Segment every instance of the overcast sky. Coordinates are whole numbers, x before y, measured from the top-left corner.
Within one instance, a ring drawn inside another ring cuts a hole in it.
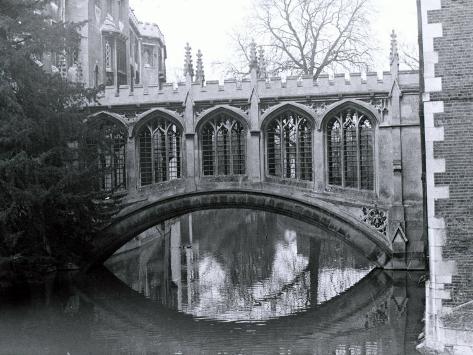
[[[231,46],[229,35],[234,29],[242,26],[252,7],[252,0],[130,0],[130,4],[140,21],[157,23],[165,36],[168,56],[167,63],[168,81],[174,81],[176,73],[182,70],[184,58],[184,49],[186,42],[190,42],[193,52],[194,66],[195,68],[195,54],[199,48],[203,53],[204,68],[207,80],[222,79],[223,74],[219,71],[219,67],[211,64],[231,60],[230,51]],[[374,12],[371,22],[373,39],[382,50],[378,55],[378,65],[375,69],[379,71],[388,70],[390,33],[394,28],[398,35],[399,41],[415,47],[417,39],[417,17],[415,0],[373,0]]]

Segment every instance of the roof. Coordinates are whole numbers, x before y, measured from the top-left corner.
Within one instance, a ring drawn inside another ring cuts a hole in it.
[[[141,36],[145,37],[156,38],[160,40],[164,45],[164,37],[158,25],[154,23],[143,22],[139,22],[138,25],[138,29],[140,33]]]

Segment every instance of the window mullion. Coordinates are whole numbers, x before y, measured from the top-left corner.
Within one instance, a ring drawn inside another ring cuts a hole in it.
[[[215,132],[213,141],[214,157],[214,161],[215,167],[214,172],[214,176],[218,176],[219,172],[218,171],[219,166],[218,161],[218,127],[216,123],[214,121],[214,132]]]
[[[282,124],[282,120],[281,119],[279,126],[280,136],[279,140],[280,150],[279,155],[281,158],[281,175],[282,179],[284,176],[284,172],[286,171],[285,161],[286,153],[285,155],[286,149],[286,140],[284,136],[284,128]]]
[[[229,174],[232,175],[234,174],[233,163],[233,159],[232,140],[232,132],[233,128],[231,128],[228,132],[229,151],[228,152],[230,162],[229,167],[230,167]]]
[[[169,127],[167,127],[167,128],[164,132],[164,140],[165,160],[163,166],[164,170],[165,168],[166,176],[166,181],[169,181],[170,179],[169,153],[169,142],[168,133]]]
[[[342,187],[345,187],[345,128],[343,124],[343,112],[339,118],[340,126],[340,151],[341,173]]]
[[[357,154],[357,188],[360,189],[361,189],[361,164],[360,153],[361,155],[360,148],[360,135],[359,124],[360,120],[358,120],[358,122],[356,124],[356,140],[357,150],[356,148]]]
[[[301,166],[300,168],[301,163],[300,158],[300,144],[299,125],[299,119],[296,119],[295,139],[296,145],[295,163],[295,167],[296,179],[300,179],[301,176],[300,171]]]
[[[155,158],[156,152],[155,150],[157,145],[156,142],[155,138],[156,130],[154,133],[150,128],[151,134],[151,158],[151,165],[152,179],[152,183],[156,183],[155,164]]]

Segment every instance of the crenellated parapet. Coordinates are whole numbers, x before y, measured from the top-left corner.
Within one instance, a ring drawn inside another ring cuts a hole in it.
[[[204,86],[199,82],[192,83],[191,88],[185,83],[166,83],[161,86],[157,85],[135,85],[133,89],[127,85],[121,85],[117,94],[115,87],[107,87],[99,101],[102,106],[131,105],[138,105],[152,103],[162,103],[179,101],[183,103],[188,92],[192,91],[193,101],[210,101],[244,99],[249,99],[255,87],[260,99],[272,99],[276,100],[303,97],[344,96],[355,97],[361,95],[379,94],[389,96],[393,83],[391,72],[384,72],[381,77],[377,73],[371,72],[364,75],[360,73],[344,74],[336,74],[332,77],[323,74],[316,80],[309,76],[299,77],[273,77],[266,79],[258,79],[256,83],[246,80],[227,79],[222,83],[217,80],[207,80]],[[418,93],[418,71],[400,71],[399,76],[399,83],[404,93]]]

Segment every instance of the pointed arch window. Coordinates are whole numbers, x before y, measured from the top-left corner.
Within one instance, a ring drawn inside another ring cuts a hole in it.
[[[140,181],[141,187],[152,184],[181,178],[181,142],[182,132],[176,124],[163,117],[156,117],[151,120],[138,131],[138,140]]]
[[[244,175],[246,172],[246,130],[242,123],[225,113],[221,113],[213,117],[203,125],[200,135],[202,152],[202,172],[204,176],[225,175]]]
[[[98,129],[88,139],[88,145],[93,151],[97,158],[100,178],[99,179],[100,189],[104,191],[114,191],[126,188],[126,140],[127,136],[126,131],[123,127],[115,123],[108,119],[102,119],[98,126],[93,125]]]
[[[331,185],[366,190],[374,190],[374,129],[372,121],[364,111],[354,108],[348,108],[338,112],[329,119],[326,126],[326,131],[328,182]]]
[[[308,181],[312,180],[312,128],[309,120],[305,117],[291,110],[287,110],[273,118],[269,123],[266,130],[267,173],[271,176]]]

